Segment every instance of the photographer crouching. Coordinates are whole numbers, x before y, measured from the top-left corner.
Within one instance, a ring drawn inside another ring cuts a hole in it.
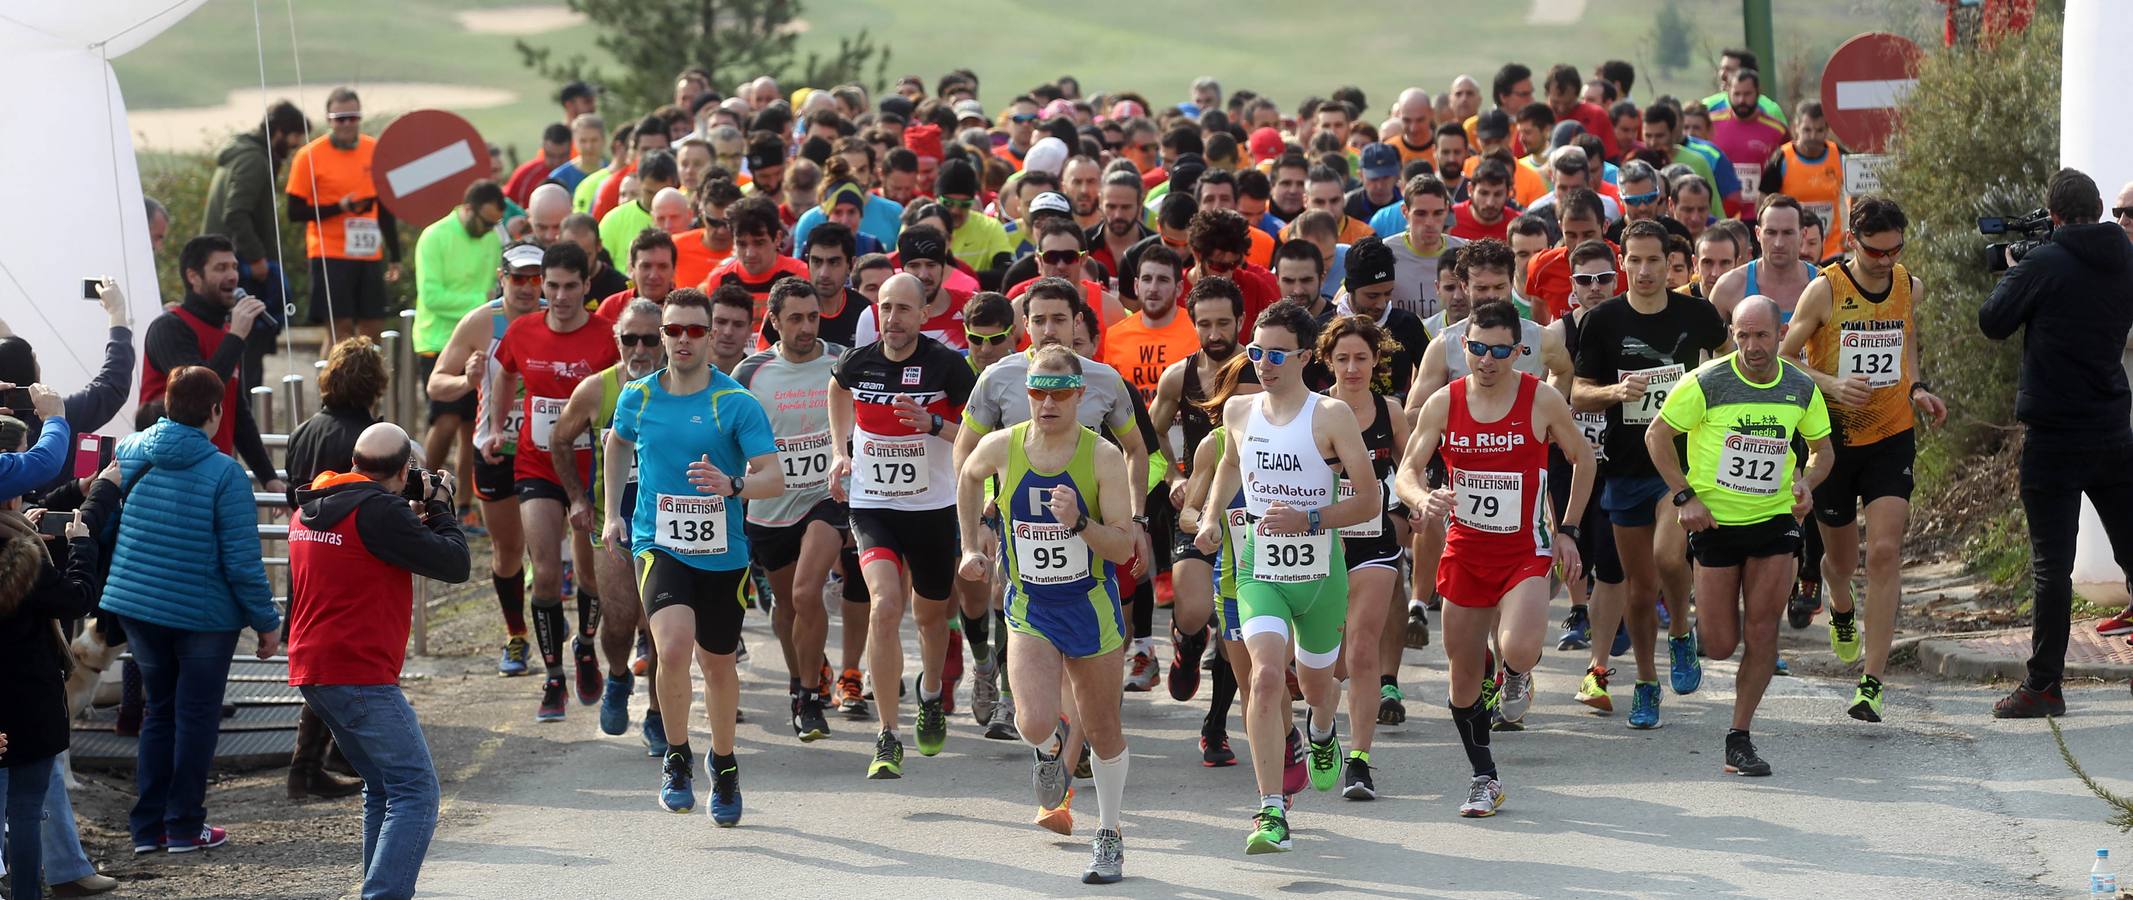
[[[1984,335],[1999,341],[2025,328],[2016,413],[2027,429],[2020,467],[2020,492],[2031,536],[2034,597],[2032,651],[2025,681],[1993,708],[1997,718],[2032,718],[2066,714],[2061,682],[2070,629],[2071,583],[2082,495],[2087,495],[2100,517],[2119,566],[2133,573],[2133,396],[2121,358],[2133,320],[2133,243],[2116,223],[2102,223],[2102,200],[2094,180],[2077,170],[2061,169],[2049,181],[2047,207],[2053,227],[2050,239],[2006,260],[2011,267],[1978,312]]]
[[[289,532],[291,582],[288,649],[290,680],[325,724],[364,782],[363,897],[411,897],[437,818],[439,788],[424,736],[398,683],[409,638],[414,575],[457,584],[469,578],[469,553],[455,514],[451,473],[431,473],[412,463],[413,446],[403,429],[383,422],[363,430],[354,444],[352,473],[323,472],[297,494],[300,513]]]

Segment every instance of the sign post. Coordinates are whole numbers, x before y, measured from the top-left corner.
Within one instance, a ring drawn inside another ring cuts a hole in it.
[[[1865,33],[1847,40],[1833,53],[1822,72],[1821,99],[1830,128],[1844,146],[1854,152],[1883,153],[1896,124],[1896,109],[1916,83],[1916,66],[1923,55],[1915,43],[1898,35],[1883,33]]]

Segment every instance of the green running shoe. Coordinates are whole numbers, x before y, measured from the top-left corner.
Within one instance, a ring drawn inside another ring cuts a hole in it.
[[[1833,613],[1829,623],[1830,644],[1835,654],[1842,662],[1849,663],[1856,662],[1861,656],[1861,642],[1856,614],[1841,623]]]
[[[875,752],[868,768],[867,779],[874,780],[900,779],[904,751],[899,739],[892,733],[884,731],[879,734]]]
[[[1308,764],[1310,781],[1316,790],[1323,792],[1332,790],[1339,780],[1341,752],[1336,722],[1335,727],[1324,741],[1313,739],[1309,741]],[[1307,713],[1307,736],[1312,726],[1311,716]]]
[[[946,717],[941,698],[920,701],[916,724],[917,746],[922,756],[931,757],[937,755],[943,748],[946,736]]]
[[[1292,849],[1290,830],[1283,811],[1279,807],[1268,806],[1263,808],[1255,815],[1255,830],[1247,837],[1246,852],[1250,855],[1285,852]]]
[[[1866,722],[1877,723],[1882,722],[1883,694],[1883,686],[1880,680],[1870,675],[1862,675],[1848,713],[1852,718]]]

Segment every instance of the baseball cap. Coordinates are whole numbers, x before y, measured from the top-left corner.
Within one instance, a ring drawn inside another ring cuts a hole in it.
[[[1390,145],[1383,143],[1373,143],[1366,146],[1361,153],[1361,171],[1364,178],[1379,178],[1396,177],[1400,174],[1401,160],[1398,151]]]
[[[949,253],[947,244],[932,233],[929,229],[906,229],[899,234],[897,242],[897,251],[905,265],[914,260],[929,260],[945,264],[949,263]]]
[[[1581,174],[1587,171],[1588,159],[1583,149],[1575,146],[1565,146],[1555,149],[1550,155],[1550,166],[1554,171],[1565,174]]]
[[[1041,112],[1041,118],[1047,119],[1073,116],[1074,108],[1072,101],[1061,98],[1053,100],[1044,107]]]
[[[1368,236],[1350,245],[1345,258],[1346,277],[1345,286],[1351,293],[1362,288],[1394,281],[1394,254],[1384,242],[1375,236]]]
[[[954,106],[954,111],[958,117],[958,121],[969,119],[975,119],[981,122],[986,122],[987,118],[979,101],[973,100],[958,101]]]
[[[1285,152],[1285,143],[1279,131],[1272,127],[1261,127],[1250,134],[1248,141],[1248,148],[1250,155],[1255,163],[1279,158]]]
[[[1070,201],[1062,194],[1057,192],[1046,191],[1033,198],[1028,205],[1028,213],[1033,220],[1038,213],[1051,212],[1071,216],[1073,211]]]
[[[1580,123],[1574,120],[1566,120],[1556,123],[1551,132],[1550,141],[1550,149],[1568,146],[1578,135],[1586,132]]]
[[[1070,154],[1066,143],[1054,136],[1046,136],[1036,141],[1025,155],[1023,162],[1023,171],[1041,171],[1056,175],[1061,174],[1064,165]]]
[[[915,108],[909,99],[899,94],[892,93],[881,98],[877,106],[880,112],[893,114],[902,119],[909,120]]]
[[[1143,116],[1147,113],[1145,109],[1139,102],[1131,100],[1119,100],[1111,106],[1108,117],[1115,120]]]
[[[525,268],[541,268],[545,251],[539,246],[529,243],[516,243],[504,250],[503,257],[504,269],[512,271]]]
[[[1511,130],[1510,116],[1501,109],[1493,109],[1479,114],[1474,131],[1478,139],[1489,140],[1503,140],[1509,137]]]

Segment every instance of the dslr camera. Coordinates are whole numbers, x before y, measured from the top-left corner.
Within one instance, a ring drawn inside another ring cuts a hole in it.
[[[1984,251],[1988,272],[1997,273],[2006,271],[2013,262],[2018,262],[2029,252],[2047,241],[2054,230],[2048,210],[2041,208],[2019,217],[1992,216],[1978,218],[1979,233],[1988,236],[2015,236],[2015,239],[1988,244]]]
[[[450,484],[443,479],[440,474],[410,463],[407,472],[406,482],[401,492],[404,499],[417,503],[422,503],[434,496],[443,496],[450,499]]]

